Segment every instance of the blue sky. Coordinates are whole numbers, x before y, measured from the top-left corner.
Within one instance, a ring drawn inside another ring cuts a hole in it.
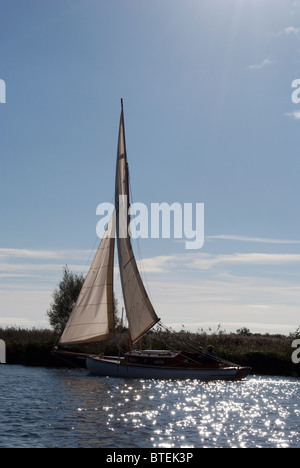
[[[51,294],[60,279],[63,265],[67,263],[73,271],[87,271],[96,239],[96,209],[99,203],[113,201],[115,161],[121,96],[124,98],[127,145],[134,201],[149,204],[153,202],[205,203],[205,245],[200,251],[185,251],[183,243],[175,240],[141,240],[140,245],[149,292],[158,314],[165,323],[180,327],[183,322],[190,329],[216,327],[220,322],[226,331],[248,326],[251,330],[289,333],[299,326],[300,282],[299,156],[300,106],[292,102],[292,81],[300,77],[300,1],[280,0],[152,0],[148,2],[137,0],[0,0],[0,78],[6,82],[6,104],[0,104],[1,169],[0,174],[0,324],[45,327]]]

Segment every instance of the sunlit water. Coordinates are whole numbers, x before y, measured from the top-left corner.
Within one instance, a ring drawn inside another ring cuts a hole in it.
[[[35,368],[27,368],[20,366],[0,366],[0,447],[103,447],[107,448],[224,447],[300,447],[300,379],[262,377],[250,377],[245,382],[231,383],[220,382],[207,383],[176,381],[128,380],[93,377],[83,370],[66,370]]]

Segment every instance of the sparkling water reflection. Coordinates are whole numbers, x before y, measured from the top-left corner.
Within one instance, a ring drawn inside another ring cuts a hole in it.
[[[37,369],[18,366],[0,366],[0,447],[85,447],[128,448],[149,447],[153,448],[216,447],[300,447],[300,379],[250,377],[245,382],[233,383],[216,382],[210,383],[143,380],[124,380],[93,377],[85,371]]]

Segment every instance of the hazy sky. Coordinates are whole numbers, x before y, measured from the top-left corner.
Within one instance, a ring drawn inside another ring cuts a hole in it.
[[[0,174],[0,325],[46,326],[51,294],[61,277],[63,264],[68,264],[71,270],[87,272],[95,248],[98,203],[113,201],[120,98],[124,97],[127,146],[134,200],[148,205],[153,202],[205,203],[205,245],[200,251],[187,251],[177,239],[140,240],[140,245],[149,293],[159,316],[168,324],[191,329],[215,327],[220,323],[226,331],[246,326],[255,331],[289,333],[300,325],[300,248],[299,185],[300,163],[300,104],[292,103],[293,81],[300,78],[300,1],[279,0],[62,0],[0,0],[0,79],[6,83],[6,104],[0,104],[1,169]]]

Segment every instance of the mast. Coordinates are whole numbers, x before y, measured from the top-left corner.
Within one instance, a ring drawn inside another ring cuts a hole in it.
[[[114,261],[115,232],[117,231],[117,240],[120,274],[126,314],[128,319],[130,338],[132,343],[138,340],[160,320],[156,314],[143,284],[136,262],[128,232],[129,222],[129,174],[126,149],[123,102],[122,98],[118,145],[115,190],[115,204],[116,210],[113,214],[95,257],[79,296],[74,309],[71,314],[59,343],[63,345],[67,344],[84,343],[113,339],[114,335],[113,279]]]
[[[129,172],[127,158],[125,132],[123,99],[121,99],[121,111],[117,155],[116,178],[115,196],[116,218],[116,226],[118,253],[120,273],[123,294],[126,314],[128,320],[130,335],[132,343],[138,340],[160,320],[156,314],[143,284],[136,262],[132,247],[128,229],[130,220],[129,217],[129,208],[130,204],[129,197]]]

